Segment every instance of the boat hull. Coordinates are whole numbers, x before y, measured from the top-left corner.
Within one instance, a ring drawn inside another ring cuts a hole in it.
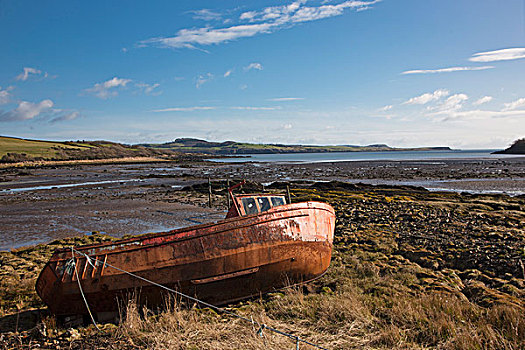
[[[80,293],[79,282],[92,312],[96,314],[111,312],[118,309],[118,299],[127,298],[132,291],[140,303],[152,307],[161,306],[165,299],[162,289],[109,266],[113,266],[210,303],[218,305],[245,298],[317,278],[325,272],[330,263],[335,222],[335,214],[333,208],[325,203],[305,202],[276,207],[260,214],[227,219],[213,224],[201,225],[163,233],[151,234],[104,244],[74,247],[78,251],[91,257],[91,264],[83,255],[74,254],[79,281],[74,270],[71,249],[63,249],[55,252],[40,274],[36,284],[37,293],[48,306],[51,312],[57,315],[86,314],[87,309]]]

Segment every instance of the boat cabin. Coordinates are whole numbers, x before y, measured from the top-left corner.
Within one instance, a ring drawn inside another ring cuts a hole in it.
[[[285,196],[283,195],[267,194],[269,195],[255,194],[250,194],[246,195],[231,195],[233,203],[226,217],[226,218],[249,215],[261,213],[266,211],[274,207],[281,206],[286,204]]]

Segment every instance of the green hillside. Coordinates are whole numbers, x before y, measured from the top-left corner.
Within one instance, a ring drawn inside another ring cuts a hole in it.
[[[447,147],[405,148],[395,148],[382,144],[377,144],[365,146],[346,145],[328,146],[269,144],[261,144],[243,143],[231,141],[221,142],[210,142],[203,140],[188,138],[179,138],[172,142],[161,144],[150,144],[128,145],[106,141],[68,141],[64,142],[52,141],[31,140],[12,137],[0,136],[0,163],[9,163],[29,161],[86,160],[134,157],[146,157],[171,158],[180,157],[182,153],[217,155],[293,153],[335,152],[391,151],[414,151],[437,150],[451,150]]]
[[[162,150],[148,149],[143,147],[126,145],[105,141],[91,141],[63,142],[32,140],[10,137],[0,136],[0,163],[47,160],[71,160],[102,159],[132,157],[171,157],[179,154],[169,150]]]
[[[232,141],[218,142],[209,142],[204,140],[189,138],[179,138],[171,142],[160,144],[141,144],[140,146],[156,149],[166,149],[183,152],[192,153],[198,153],[224,155],[239,154],[260,154],[283,153],[306,153],[329,152],[352,152],[375,151],[399,151],[422,150],[450,150],[449,147],[406,148],[394,148],[383,144],[379,144],[364,146],[347,145],[327,146],[297,145],[271,144],[263,144],[241,143]]]

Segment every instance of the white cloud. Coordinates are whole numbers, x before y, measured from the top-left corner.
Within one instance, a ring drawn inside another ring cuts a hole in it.
[[[301,22],[307,22],[340,15],[347,9],[365,9],[381,0],[375,0],[373,1],[345,1],[339,4],[310,7],[303,6],[306,1],[297,1],[289,5],[281,6],[269,7],[259,11],[253,11],[245,12],[239,16],[241,21],[259,22],[261,23],[239,24],[224,28],[214,28],[208,27],[192,29],[180,29],[175,36],[153,38],[139,42],[139,46],[156,45],[169,48],[187,48],[196,49],[196,46],[203,46],[224,43],[243,38],[252,37],[258,34],[270,33],[283,28],[289,27]]]
[[[283,107],[278,106],[274,107],[261,107],[243,106],[236,106],[234,107],[230,107],[231,109],[240,110],[278,110],[282,108]]]
[[[247,11],[249,12],[245,12],[240,15],[240,20],[252,20],[257,16],[257,12],[255,11]]]
[[[504,49],[492,51],[482,52],[474,54],[469,60],[473,62],[489,62],[511,60],[525,58],[525,48],[508,48]]]
[[[31,75],[39,75],[42,73],[41,70],[35,69],[37,68],[28,67],[24,67],[24,71],[15,78],[17,80],[26,81],[30,76]]]
[[[6,112],[0,112],[0,121],[16,121],[33,119],[42,113],[48,111],[53,107],[54,104],[51,100],[47,99],[37,103],[33,103],[25,101],[21,101],[18,106],[18,107],[13,110]]]
[[[504,110],[500,111],[478,110],[470,110],[466,111],[450,111],[447,113],[440,113],[444,116],[437,120],[444,122],[448,121],[463,120],[485,120],[505,118],[525,118],[525,110],[520,110],[506,111]]]
[[[152,112],[190,112],[204,110],[214,110],[218,107],[210,106],[193,106],[191,107],[175,107],[159,109],[152,110]],[[233,110],[263,111],[266,110],[278,110],[283,108],[279,106],[268,107],[248,106],[231,106],[233,107],[226,107]]]
[[[261,21],[268,20],[274,20],[291,14],[297,11],[306,1],[304,0],[299,0],[288,5],[268,7],[260,11],[250,11],[242,13],[239,19],[242,20],[256,21],[257,20]]]
[[[429,102],[438,100],[449,95],[449,91],[445,89],[438,89],[440,90],[436,90],[432,93],[426,93],[416,97],[411,98],[402,104],[414,105],[412,104],[421,104],[421,105],[429,103]]]
[[[343,14],[344,10],[348,8],[353,9],[368,9],[370,5],[377,3],[378,1],[345,1],[341,3],[310,7],[303,6],[307,1],[301,0],[292,3],[288,5],[268,7],[260,11],[250,11],[242,13],[240,17],[241,20],[247,20],[251,22],[258,21],[278,20],[283,22],[283,24],[289,22],[294,23],[318,20],[329,17],[337,16]]]
[[[482,66],[480,67],[452,67],[439,69],[429,70],[411,70],[402,72],[401,74],[405,75],[412,74],[418,74],[445,73],[449,72],[466,71],[474,71],[485,70],[495,68],[492,66]]]
[[[1,86],[0,89],[0,105],[9,103],[11,100],[11,95],[9,91],[13,90],[14,87],[10,86],[5,89],[2,90]]]
[[[460,109],[465,101],[468,100],[468,96],[465,94],[459,93],[461,94],[455,94],[447,98],[438,108],[439,110],[444,111],[449,111],[456,110]]]
[[[486,96],[482,97],[473,103],[473,105],[477,106],[492,101],[493,97],[491,96]]]
[[[68,121],[76,119],[80,116],[80,113],[77,111],[72,111],[74,112],[63,113],[58,115],[52,119],[51,118],[50,123],[54,123],[62,121]]]
[[[110,97],[117,96],[118,94],[117,88],[121,88],[126,87],[126,85],[132,81],[131,79],[124,79],[115,77],[102,83],[98,83],[94,85],[94,87],[85,90],[85,91],[94,95],[102,99],[106,99]]]
[[[391,105],[387,105],[385,106],[381,108],[380,107],[380,111],[387,111],[392,109],[394,107]]]
[[[149,95],[158,95],[162,92],[156,91],[155,90],[161,85],[158,83],[151,84],[143,83],[136,83],[135,86],[137,87],[146,94]]]
[[[233,70],[234,69],[229,69],[231,70],[227,70],[224,74],[223,77],[225,77],[225,78],[230,76],[232,74]]]
[[[283,127],[283,129],[290,130],[288,129],[292,129],[293,125],[289,123],[288,124],[284,124]]]
[[[216,109],[216,107],[204,106],[194,106],[192,107],[176,107],[160,109],[153,110],[152,112],[190,112],[202,110],[212,110]]]
[[[193,12],[193,18],[196,19],[207,21],[220,20],[222,16],[221,14],[208,9],[203,9],[199,10],[191,11],[192,14]]]
[[[101,84],[95,84],[97,85],[101,85],[104,89],[108,89],[121,86],[123,87],[127,85],[131,80],[129,79],[125,79],[114,77],[114,78],[107,81]]]
[[[268,101],[283,102],[289,101],[304,100],[304,98],[294,97],[282,97],[280,98],[276,98],[268,99]]]
[[[19,121],[24,121],[36,119],[37,117],[41,120],[46,120],[52,123],[63,121],[67,121],[75,119],[81,115],[78,111],[65,110],[53,108],[54,102],[48,98],[38,103],[34,103],[26,101],[20,101],[15,109],[5,112],[0,110],[0,122]]]
[[[247,71],[254,69],[257,70],[263,70],[263,66],[259,63],[255,62],[254,63],[250,63],[248,66],[244,67],[244,70]]]
[[[503,111],[510,111],[518,109],[520,109],[523,107],[525,107],[525,98],[521,98],[517,100],[509,103],[506,103],[505,102]]]
[[[199,74],[195,80],[195,84],[196,88],[200,88],[202,85],[211,80],[214,78],[213,74],[209,73],[205,73],[207,74]]]
[[[325,5],[317,7],[303,7],[297,10],[297,11],[291,18],[291,22],[301,22],[312,21],[335,16],[341,15],[345,9],[349,8],[354,9],[368,9],[370,5],[371,5],[376,3],[380,1],[346,1],[336,5]]]
[[[515,121],[519,118],[525,117],[525,98],[521,98],[513,102],[504,104],[504,108],[497,110],[482,110],[478,109],[472,110],[464,109],[465,103],[469,98],[465,93],[458,93],[450,96],[443,101],[430,106],[416,113],[425,116],[436,122],[461,121],[475,120],[493,124],[496,122],[490,120],[505,118],[511,121]],[[472,103],[473,107],[479,105],[489,102],[493,99],[491,96],[485,96]],[[416,119],[410,119],[412,122]]]
[[[196,49],[196,45],[209,45],[222,43],[245,37],[250,37],[260,33],[267,33],[277,25],[269,23],[262,23],[264,24],[244,25],[240,25],[226,28],[214,29],[208,27],[195,29],[182,29],[178,31],[176,36],[172,37],[158,38],[149,39],[140,43],[141,46],[152,44],[156,44],[162,47],[175,48],[187,48]]]

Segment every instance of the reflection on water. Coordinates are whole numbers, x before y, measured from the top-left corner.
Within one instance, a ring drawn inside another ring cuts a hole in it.
[[[22,217],[15,230],[10,230],[8,235],[0,235],[0,251],[12,249],[44,243],[54,240],[73,236],[88,235],[95,233],[107,234],[118,238],[130,234],[139,234],[165,232],[201,224],[211,223],[224,219],[226,212],[222,211],[206,212],[195,216],[195,208],[171,211],[161,210],[149,211],[150,216],[142,217],[133,216],[125,217],[109,217],[97,216],[95,211],[95,216],[67,215],[50,217],[45,215],[39,220],[35,222],[32,216]],[[154,212],[162,215],[151,216]]]
[[[525,195],[525,178],[515,178],[513,179],[466,179],[444,180],[411,180],[407,181],[397,180],[368,179],[348,180],[344,180],[344,182],[353,183],[361,183],[373,185],[406,186],[411,186],[422,187],[430,191],[438,191],[479,194],[503,194],[513,196]]]
[[[84,186],[113,183],[136,182],[144,181],[145,180],[137,179],[129,179],[127,180],[115,180],[97,181],[77,183],[70,184],[52,185],[47,185],[27,187],[16,188],[10,189],[6,189],[0,190],[0,193],[9,193],[29,191],[44,190],[63,188],[75,187]]]
[[[490,154],[495,151],[491,149],[489,150],[461,150],[439,151],[394,151],[372,152],[336,152],[314,153],[296,153],[274,154],[247,154],[242,157],[230,158],[209,159],[210,161],[231,163],[248,161],[252,162],[305,163],[330,162],[358,161],[391,160],[391,161],[414,160],[465,159],[470,159],[489,158],[493,159],[515,157],[517,155],[500,155]]]
[[[160,168],[154,168],[151,170],[158,171],[181,171],[185,169],[181,167],[162,167]]]

